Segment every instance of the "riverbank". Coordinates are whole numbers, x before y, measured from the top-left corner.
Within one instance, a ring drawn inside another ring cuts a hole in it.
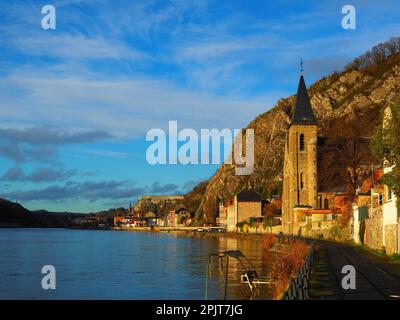
[[[262,240],[265,234],[248,233],[230,232],[204,231],[198,231],[199,227],[160,227],[156,228],[146,227],[115,227],[111,230],[117,231],[136,232],[145,232],[162,233],[173,234],[181,236],[187,236],[201,238],[212,238],[225,237],[239,239],[245,239],[252,240],[250,239],[258,240]]]

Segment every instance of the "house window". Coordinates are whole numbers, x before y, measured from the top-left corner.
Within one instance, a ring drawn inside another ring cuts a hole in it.
[[[387,189],[387,200],[391,200],[392,198],[392,192],[390,188],[388,186]]]
[[[325,209],[329,209],[329,202],[328,198],[325,198],[324,201],[324,207]]]
[[[300,176],[300,189],[302,190],[304,187],[303,173],[301,173]]]
[[[305,135],[301,133],[300,136],[300,151],[304,151],[305,149],[304,136]]]

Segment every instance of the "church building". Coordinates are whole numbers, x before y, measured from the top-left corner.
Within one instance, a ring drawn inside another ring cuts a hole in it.
[[[296,219],[295,211],[307,209],[316,209],[318,201],[317,174],[317,137],[318,123],[313,112],[304,79],[303,75],[301,75],[298,87],[297,95],[294,110],[287,134],[285,146],[284,173],[282,211],[282,224],[284,232],[293,233],[295,227]]]
[[[345,184],[341,181],[335,181],[335,187],[319,185],[318,165],[321,165],[321,148],[324,144],[325,138],[318,139],[318,124],[312,108],[303,74],[301,74],[298,87],[296,99],[286,136],[284,160],[284,170],[282,204],[282,232],[289,234],[305,234],[310,235],[323,234],[323,230],[327,231],[331,228],[338,215],[340,215],[352,200],[349,196]]]

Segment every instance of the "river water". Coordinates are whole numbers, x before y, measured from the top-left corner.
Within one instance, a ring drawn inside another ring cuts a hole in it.
[[[202,238],[159,233],[128,232],[60,229],[0,229],[0,299],[205,299],[206,278],[208,299],[224,299],[225,275],[216,268],[212,269],[206,277],[206,266],[208,266],[208,255],[226,250],[241,250],[254,265],[259,274],[265,274],[262,246],[259,240],[229,238],[223,236]],[[240,272],[237,264],[232,258],[229,267],[227,293],[227,299],[245,299],[247,294],[239,280]],[[41,285],[44,276],[41,272],[43,265],[53,265],[56,271],[56,290],[44,290]],[[269,292],[264,285],[258,298],[269,298]]]

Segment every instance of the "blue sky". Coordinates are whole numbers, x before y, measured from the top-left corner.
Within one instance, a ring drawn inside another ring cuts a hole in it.
[[[279,99],[295,93],[299,74],[299,60],[303,58],[307,85],[341,67],[378,43],[400,35],[400,3],[396,0],[330,1],[205,1],[94,1],[89,0],[41,1],[21,1],[1,1],[0,9],[0,196],[19,202],[30,209],[46,208],[50,210],[88,212],[128,204],[142,194],[174,194],[188,191],[198,182],[211,176],[219,166],[213,165],[148,165],[145,156],[149,143],[145,141],[146,132],[153,128],[167,128],[169,120],[177,120],[179,128],[244,128],[253,118],[271,108]],[[357,30],[344,30],[341,26],[341,7],[346,4],[353,4],[357,11]],[[57,30],[41,29],[41,7],[49,3],[56,7]]]

